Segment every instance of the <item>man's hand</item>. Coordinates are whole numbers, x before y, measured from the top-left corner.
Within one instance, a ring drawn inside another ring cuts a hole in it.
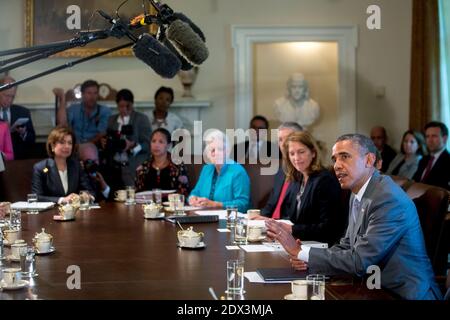
[[[298,259],[297,257],[291,257],[290,260],[292,267],[296,270],[306,270],[308,267],[307,263],[303,261]]]
[[[124,150],[124,151],[128,151],[132,149],[136,146],[136,142],[128,140],[129,139],[124,140],[126,141],[126,146]]]
[[[108,186],[101,173],[97,171],[94,176],[91,175],[99,185],[101,189],[101,191],[104,191],[107,187]]]
[[[288,254],[296,258],[301,249],[300,244],[301,246],[301,241],[296,239],[288,232],[284,226],[282,226],[283,223],[277,221],[270,219],[265,222],[267,230],[267,235],[270,239],[277,240],[281,244]]]
[[[10,207],[10,203],[8,202],[0,202],[0,218],[4,218],[5,217],[8,212],[9,214]]]

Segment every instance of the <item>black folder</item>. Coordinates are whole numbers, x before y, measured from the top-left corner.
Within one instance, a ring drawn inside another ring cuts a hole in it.
[[[305,279],[308,274],[308,270],[300,271],[295,270],[292,268],[259,268],[255,271],[266,281],[290,281],[300,279]]]

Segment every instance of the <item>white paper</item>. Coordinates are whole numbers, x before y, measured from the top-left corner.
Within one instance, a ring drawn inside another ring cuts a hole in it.
[[[195,211],[195,214],[202,216],[211,215],[215,215],[219,216],[219,219],[226,219],[226,210],[206,210],[202,211]]]
[[[227,250],[240,250],[240,247],[238,246],[225,246]]]
[[[301,244],[308,247],[321,248],[328,248],[328,245],[329,244],[316,241],[302,241],[302,243]]]
[[[228,232],[232,232],[230,230],[225,228],[226,229],[217,229],[218,232],[227,233]]]
[[[290,283],[292,282],[287,280],[283,281],[264,281],[264,279],[256,272],[244,272],[244,277],[248,279],[249,282],[254,283],[272,283],[270,284],[277,283]]]
[[[17,210],[35,210],[42,211],[53,207],[56,204],[53,202],[36,202],[30,203],[23,201],[19,202],[16,202],[11,205],[11,208]]]
[[[242,245],[240,246],[244,251],[249,252],[271,252],[275,251],[275,248],[270,246],[264,245]]]
[[[18,118],[12,126],[11,128],[13,128],[17,126],[20,126],[28,122],[29,120],[29,118]]]
[[[153,191],[149,190],[151,191],[146,191],[138,192],[134,195],[137,197],[140,197],[152,195],[153,193]],[[174,193],[178,190],[158,190],[162,193],[160,194],[167,194]]]

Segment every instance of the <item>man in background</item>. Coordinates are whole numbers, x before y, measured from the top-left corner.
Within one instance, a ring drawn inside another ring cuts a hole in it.
[[[376,126],[371,129],[370,136],[376,147],[381,154],[382,165],[380,171],[384,173],[388,168],[391,162],[395,157],[397,153],[392,147],[387,144],[388,136],[385,128],[381,126]]]
[[[10,128],[14,154],[14,159],[25,159],[33,157],[33,153],[35,141],[35,132],[30,112],[28,109],[22,106],[13,104],[17,91],[17,87],[14,87],[0,92],[0,120],[8,123]],[[14,83],[16,80],[9,76],[6,76],[0,79],[0,86],[10,83]]]

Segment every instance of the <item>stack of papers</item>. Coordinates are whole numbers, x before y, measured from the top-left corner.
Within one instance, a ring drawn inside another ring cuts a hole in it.
[[[16,202],[11,205],[11,209],[20,210],[32,210],[43,211],[51,208],[56,204],[53,202],[38,202],[30,203],[23,201],[19,202]]]

